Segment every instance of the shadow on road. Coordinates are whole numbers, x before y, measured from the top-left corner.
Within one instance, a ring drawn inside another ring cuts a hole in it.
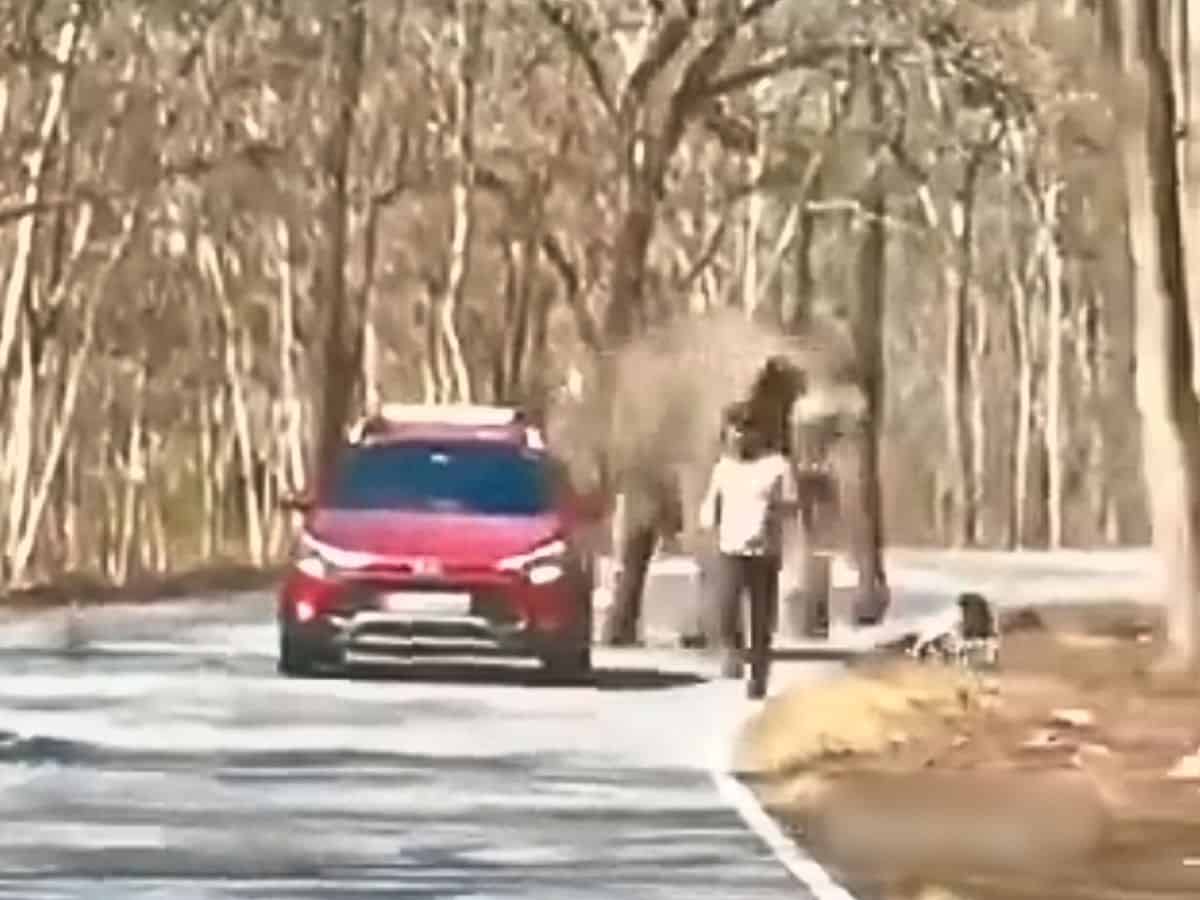
[[[551,688],[556,687],[589,688],[602,691],[658,690],[699,684],[707,679],[693,671],[632,664],[595,666],[591,675],[581,679],[556,679],[537,666],[511,662],[497,662],[486,658],[475,661],[425,659],[391,662],[353,662],[350,666],[317,672],[301,680],[347,679],[357,681],[371,681]],[[215,654],[207,648],[198,651],[182,645],[152,650],[133,648],[112,648],[88,645],[74,648],[0,648],[0,662],[24,672],[63,662],[83,668],[99,667],[104,673],[140,665],[163,675],[210,670],[247,675],[275,675],[275,666],[258,655]]]
[[[556,679],[539,668],[489,663],[422,662],[415,663],[355,665],[348,669],[323,673],[322,677],[374,681],[385,681],[550,688],[588,688],[604,691],[654,690],[695,685],[706,680],[696,673],[660,669],[644,666],[596,667],[589,677],[578,679]]]
[[[788,662],[836,662],[853,660],[864,655],[862,650],[835,645],[829,646],[777,647],[772,650],[771,657],[773,661]]]

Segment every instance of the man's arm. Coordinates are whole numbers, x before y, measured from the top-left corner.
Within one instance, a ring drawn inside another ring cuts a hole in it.
[[[794,464],[792,460],[782,455],[779,458],[781,463],[776,500],[779,512],[786,515],[794,515],[798,513],[801,507],[799,488]]]
[[[719,460],[714,467],[710,477],[709,484],[699,510],[698,523],[701,529],[712,530],[719,526],[721,511],[720,477],[722,469],[722,461]]]

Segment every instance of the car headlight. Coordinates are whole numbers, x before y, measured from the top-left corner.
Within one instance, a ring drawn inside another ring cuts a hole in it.
[[[499,562],[498,567],[504,571],[522,573],[530,583],[539,586],[549,584],[559,579],[565,574],[568,549],[565,541],[556,539],[524,553],[506,557]]]
[[[552,562],[536,564],[527,570],[526,576],[531,583],[539,586],[551,583],[562,577],[565,571],[562,565]]]
[[[322,558],[314,554],[298,557],[295,561],[294,566],[297,571],[311,578],[318,579],[324,579],[330,574],[330,570]]]
[[[361,569],[371,565],[376,559],[372,554],[339,548],[325,543],[304,532],[300,537],[294,563],[296,570],[312,578],[322,579],[330,577],[338,570]]]

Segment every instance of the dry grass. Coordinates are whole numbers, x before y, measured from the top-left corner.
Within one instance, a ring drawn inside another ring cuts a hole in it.
[[[769,700],[760,715],[751,720],[739,743],[736,759],[739,771],[761,775],[787,775],[818,764],[828,767],[840,760],[896,753],[914,739],[927,740],[950,733],[977,700],[980,686],[978,680],[953,669],[898,662],[860,668],[830,682],[806,685]]]
[[[823,858],[884,887],[888,898],[910,900],[937,886],[964,900],[1092,900],[1200,897],[1200,869],[1183,861],[1200,853],[1200,794],[1196,784],[1166,779],[1169,768],[1200,745],[1200,687],[1154,674],[1161,624],[1142,609],[1120,604],[1089,611],[1065,606],[1042,613],[1044,628],[1007,636],[1003,671],[986,684],[936,666],[920,674],[910,666],[875,666],[826,686],[804,686],[768,704],[746,732],[740,756],[744,767],[759,774],[758,789],[766,804],[805,834],[806,841]],[[1064,708],[1087,710],[1091,723],[1070,725],[1055,720]]]

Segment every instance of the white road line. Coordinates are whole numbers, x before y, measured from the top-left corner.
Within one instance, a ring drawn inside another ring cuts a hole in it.
[[[794,878],[817,900],[858,900],[850,892],[836,882],[829,873],[795,843],[763,808],[752,791],[732,774],[732,750],[734,743],[730,735],[722,734],[720,738],[709,773],[723,799],[733,807],[749,829],[759,837]]]

